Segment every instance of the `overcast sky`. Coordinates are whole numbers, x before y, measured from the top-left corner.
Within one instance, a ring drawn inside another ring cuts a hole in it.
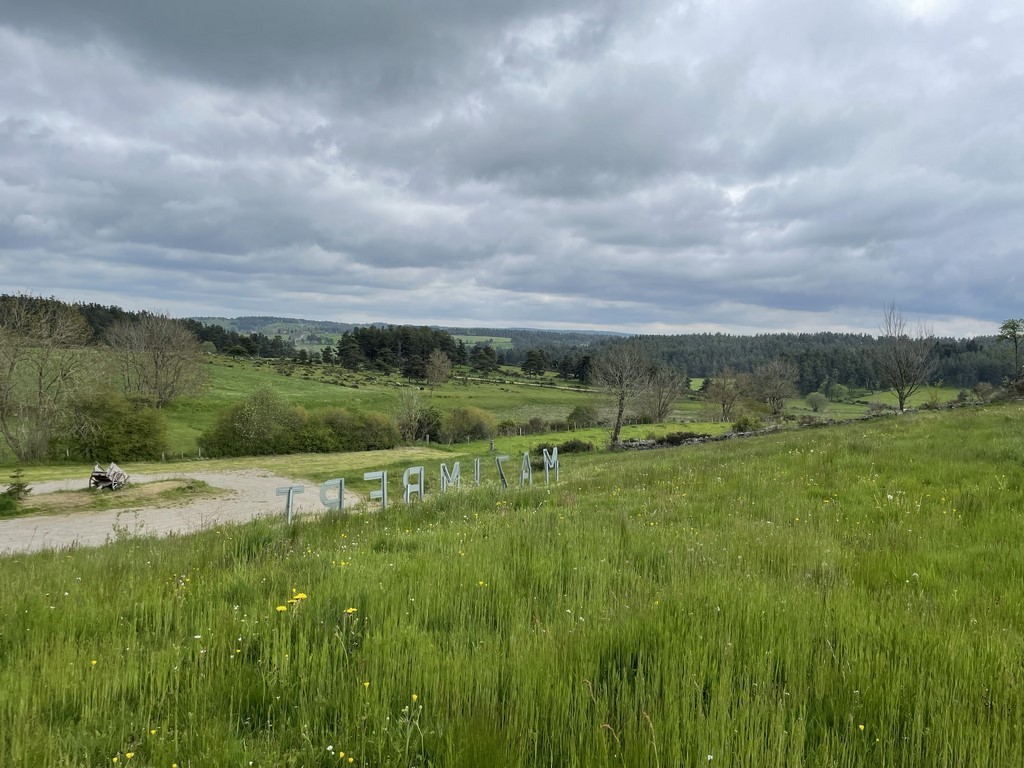
[[[0,292],[24,292],[186,315],[279,315],[344,321],[605,329],[638,332],[876,330],[889,300],[942,335],[994,334],[1004,319],[1024,316],[1024,6],[1021,0],[253,0],[0,0]]]

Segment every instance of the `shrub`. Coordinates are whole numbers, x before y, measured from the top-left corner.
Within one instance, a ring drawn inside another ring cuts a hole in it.
[[[821,392],[812,392],[806,396],[806,401],[811,410],[816,413],[824,410],[828,402],[828,398]]]
[[[571,439],[556,446],[546,443],[535,446],[531,452],[531,465],[535,469],[542,469],[544,465],[543,462],[543,451],[547,450],[550,455],[554,447],[557,447],[559,455],[591,452],[595,449],[592,442],[585,441],[578,439]]]
[[[566,420],[572,427],[589,427],[598,425],[599,419],[597,408],[591,404],[581,404],[574,407],[567,416]]]
[[[69,427],[65,444],[69,456],[86,461],[105,463],[110,461],[143,460],[160,460],[166,445],[166,424],[164,415],[145,400],[129,400],[119,394],[95,394],[82,400],[76,405],[73,421]]]
[[[658,438],[658,442],[672,446],[677,446],[691,440],[705,439],[711,436],[707,434],[683,431],[666,434],[660,438]]]
[[[200,436],[198,442],[202,451],[210,457],[227,456],[262,455],[292,452],[298,440],[297,436],[305,424],[304,412],[289,405],[280,394],[268,387],[260,387],[243,402],[232,406],[220,414],[215,425]]]
[[[442,436],[449,442],[459,442],[492,437],[495,433],[495,425],[493,417],[482,409],[472,406],[454,408],[444,420],[442,426]]]
[[[16,515],[20,508],[19,502],[5,492],[0,494],[0,518]]]
[[[732,431],[737,433],[748,432],[753,432],[761,429],[763,425],[760,419],[754,416],[747,414],[743,414],[736,420],[732,426]]]
[[[394,448],[401,443],[401,436],[396,421],[388,415],[378,412],[369,412],[358,416],[355,432],[358,443],[361,447],[355,450],[377,450]]]
[[[538,434],[547,431],[547,424],[540,416],[532,416],[527,422],[524,428],[524,434]]]

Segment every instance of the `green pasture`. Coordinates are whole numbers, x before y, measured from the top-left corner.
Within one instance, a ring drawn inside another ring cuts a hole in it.
[[[463,341],[467,347],[472,347],[479,343],[488,344],[496,350],[507,350],[513,348],[511,337],[497,337],[473,335],[454,335],[453,338]]]
[[[102,548],[0,558],[0,762],[6,766],[697,766],[1008,766],[1024,764],[1024,584],[1024,528],[1021,524],[1024,407],[1017,405],[904,414],[831,427],[648,452],[564,456],[559,484],[500,492],[493,484],[461,490],[382,512],[261,521],[163,540],[125,536]],[[443,452],[404,459],[441,461]],[[309,465],[305,477],[332,473]]]

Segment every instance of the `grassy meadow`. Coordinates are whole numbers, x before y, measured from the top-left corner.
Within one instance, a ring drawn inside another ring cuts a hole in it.
[[[334,406],[359,411],[395,412],[403,392],[410,388],[408,381],[397,375],[351,373],[338,368],[294,365],[283,367],[290,373],[283,376],[273,362],[213,357],[208,360],[209,387],[201,397],[178,399],[166,407],[169,456],[195,457],[197,437],[215,423],[218,413],[246,397],[261,385],[270,385],[291,403],[314,411]],[[519,371],[511,368],[489,379],[454,376],[451,382],[432,391],[424,389],[420,395],[443,413],[460,406],[475,406],[491,413],[497,421],[509,419],[524,423],[534,416],[548,421],[564,419],[575,406],[602,401],[600,391],[580,387],[574,382],[565,382],[550,374],[543,377],[523,377]],[[703,404],[693,397],[683,397],[676,404],[672,419],[681,423],[704,421]],[[865,414],[867,406],[857,403],[829,403],[821,417],[852,418]],[[909,401],[911,406],[920,406],[932,398],[944,403],[956,397],[956,388],[924,388]],[[896,400],[892,392],[860,393],[858,399],[895,406]],[[810,407],[800,398],[792,401],[789,411],[798,415],[812,414]]]
[[[457,454],[419,446],[396,462],[426,461],[431,493],[423,502],[362,514],[259,521],[163,540],[125,536],[100,549],[9,556],[0,560],[0,762],[5,766],[787,766],[1024,766],[1024,527],[1021,522],[1024,409],[1020,404],[892,416],[832,427],[649,452],[563,456],[560,483],[501,493],[492,483],[459,491],[437,494],[436,463]],[[356,456],[247,459],[248,466],[287,460],[307,478],[326,476]]]

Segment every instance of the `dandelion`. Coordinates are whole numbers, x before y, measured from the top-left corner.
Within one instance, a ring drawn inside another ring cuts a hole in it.
[[[411,697],[413,703],[417,702],[418,698],[418,695],[415,693],[413,693]]]
[[[131,760],[134,756],[135,753],[133,752],[127,752],[126,754],[126,758],[129,760]]]
[[[364,681],[363,684],[364,688],[368,688],[370,686],[370,682],[368,681]]]
[[[280,613],[280,612],[284,612],[288,610],[288,609],[286,605],[279,605],[276,607],[276,611]]]
[[[350,615],[355,613],[358,612],[358,609],[354,607],[350,607],[344,610],[345,613]]]
[[[92,659],[90,663],[91,663],[91,666],[96,666],[98,662],[96,659]]]
[[[303,600],[308,599],[308,596],[304,593],[300,592],[296,594],[295,593],[294,598],[296,600]]]
[[[862,733],[865,729],[865,725],[863,724],[859,724],[858,727],[858,728]]]

